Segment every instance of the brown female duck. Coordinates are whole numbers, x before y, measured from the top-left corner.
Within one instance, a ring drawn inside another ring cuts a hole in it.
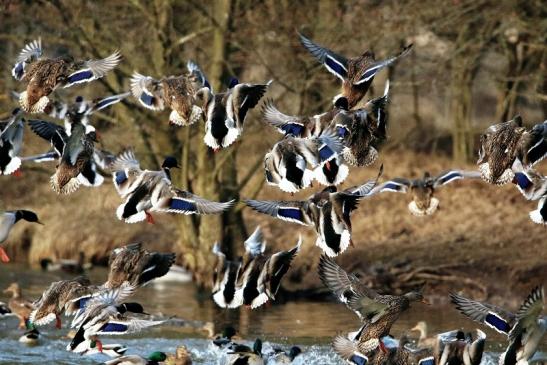
[[[12,313],[16,315],[19,319],[19,328],[26,328],[26,323],[29,318],[33,308],[32,302],[23,297],[21,288],[18,283],[14,282],[9,285],[3,292],[3,293],[12,295],[8,302],[8,306]]]
[[[20,103],[23,109],[28,112],[35,113],[41,112],[49,103],[48,97],[53,91],[59,87],[63,87],[67,88],[76,84],[93,81],[102,77],[111,70],[120,62],[121,56],[117,51],[104,59],[83,61],[76,61],[70,56],[66,56],[55,58],[46,58],[42,57],[42,49],[41,38],[26,45],[22,50],[16,60],[16,63],[12,70],[12,75],[16,80],[26,82],[27,84],[26,90],[20,94]]]
[[[362,99],[368,90],[376,74],[382,69],[393,63],[401,57],[409,53],[412,45],[407,46],[398,54],[381,61],[376,61],[373,51],[365,51],[362,55],[351,58],[347,58],[317,44],[299,33],[300,40],[304,47],[333,74],[342,80],[342,95],[348,99],[349,107],[351,110]]]

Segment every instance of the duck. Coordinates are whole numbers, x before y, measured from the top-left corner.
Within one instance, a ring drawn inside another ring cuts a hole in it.
[[[150,212],[157,212],[173,214],[219,214],[233,206],[235,200],[224,202],[215,202],[207,200],[191,193],[174,187],[171,182],[170,169],[179,167],[176,158],[169,156],[164,160],[161,171],[142,170],[139,163],[134,154],[133,150],[129,149],[121,153],[110,167],[113,172],[113,183],[121,198],[126,200],[118,208],[116,212],[117,218],[128,223],[134,223],[146,220],[150,223],[155,223]]]
[[[452,170],[442,171],[438,176],[433,177],[426,171],[421,179],[394,178],[383,183],[374,188],[372,192],[373,195],[379,193],[386,192],[407,193],[412,196],[412,201],[408,205],[408,209],[412,215],[420,217],[432,215],[438,210],[439,205],[439,201],[434,195],[437,188],[461,179],[481,179],[481,173],[476,171]]]
[[[409,331],[415,331],[419,332],[419,338],[417,343],[417,347],[420,348],[433,348],[437,342],[437,337],[428,337],[428,326],[426,322],[424,321],[420,321]]]
[[[214,94],[210,88],[206,87],[201,88],[196,94],[206,117],[204,143],[216,152],[222,148],[226,148],[233,144],[239,137],[242,133],[245,119],[249,110],[254,108],[265,94],[271,82],[271,80],[264,84],[257,84],[241,83],[233,77],[226,92]]]
[[[34,211],[27,210],[0,211],[0,261],[6,263],[10,261],[10,259],[2,245],[7,239],[11,230],[16,223],[23,220],[32,223],[36,223],[42,225],[44,224],[39,220],[38,216]]]
[[[50,258],[44,258],[40,260],[40,266],[43,271],[62,271],[66,273],[75,274],[82,274],[86,270],[92,269],[92,263],[85,263],[85,252],[80,251],[78,255],[78,259],[74,260],[70,259],[63,259],[55,261]]]
[[[169,108],[171,111],[169,118],[169,123],[179,126],[187,126],[193,124],[202,118],[203,112],[196,97],[197,91],[204,87],[210,88],[209,83],[198,65],[191,61],[187,63],[188,73],[184,75],[164,77],[158,80],[148,76],[135,72],[131,79],[131,90],[133,95],[141,105],[150,110],[159,111]]]
[[[116,358],[120,357],[124,355],[128,348],[126,346],[119,344],[102,344],[102,352],[99,352],[96,346],[93,348],[89,348],[89,350],[80,355],[90,356],[98,354],[108,355],[111,358]]]
[[[256,339],[253,345],[252,349],[244,345],[239,345],[234,347],[232,351],[228,352],[228,357],[225,365],[264,365],[264,360],[262,356],[262,342],[260,339]]]
[[[71,315],[74,311],[73,306],[75,305],[79,308],[79,303],[74,303],[83,300],[83,298],[89,299],[94,292],[94,288],[91,285],[90,280],[82,276],[74,279],[57,281],[50,284],[50,286],[44,291],[39,299],[32,304],[34,308],[29,317],[29,322],[35,326],[43,326],[55,320],[57,330],[62,328],[61,316],[63,312]]]
[[[321,182],[325,182],[326,178],[323,173],[323,166],[330,170],[330,164],[342,150],[343,146],[339,139],[330,131],[318,137],[310,138],[298,138],[288,135],[280,141],[274,145],[272,149],[265,155],[264,162],[266,181],[269,185],[276,186],[285,192],[294,193],[310,186],[314,178]],[[336,182],[341,183],[349,175],[349,169],[347,167],[343,170],[337,171],[337,175]]]
[[[12,295],[8,302],[8,307],[12,313],[18,317],[19,321],[19,328],[27,328],[27,322],[33,309],[34,309],[32,302],[23,297],[21,288],[17,282],[13,282],[2,292],[5,294],[11,294]]]
[[[244,242],[246,253],[239,275],[234,297],[234,301],[237,306],[243,305],[252,309],[256,309],[269,301],[274,301],[280,286],[282,278],[288,271],[293,260],[299,252],[302,242],[301,236],[295,247],[287,251],[280,251],[268,257],[264,253],[266,244],[259,226],[253,234]]]
[[[348,99],[349,109],[353,109],[361,100],[369,89],[376,74],[384,68],[392,64],[409,53],[412,48],[412,44],[405,47],[396,55],[380,61],[376,61],[373,51],[366,51],[360,56],[351,58],[347,58],[315,43],[303,35],[298,33],[302,45],[330,72],[342,80],[342,96]]]
[[[55,173],[50,180],[53,190],[59,194],[70,194],[76,191],[81,185],[81,178],[78,178],[91,161],[94,150],[94,143],[97,142],[97,137],[92,126],[82,124],[82,114],[71,114],[71,133],[69,137],[62,126],[47,121],[39,120],[30,120],[29,123],[31,130],[44,139],[50,141],[60,157]]]
[[[167,359],[167,355],[163,352],[155,351],[150,354],[146,359],[138,355],[127,355],[116,358],[105,362],[104,365],[158,365],[162,363]]]
[[[326,255],[322,255],[318,268],[319,275],[324,285],[332,291],[335,296],[359,317],[362,322],[362,327],[356,332],[350,334],[351,340],[358,343],[358,347],[363,346],[367,347],[375,341],[379,341],[378,345],[382,351],[386,352],[386,346],[382,339],[389,334],[392,326],[402,313],[408,309],[413,302],[421,302],[429,305],[420,291],[411,291],[401,295],[385,295],[379,294],[359,281],[357,277],[346,272]]]
[[[282,349],[277,347],[273,348],[273,353],[269,354],[267,357],[266,365],[272,365],[291,364],[295,359],[298,356],[302,353],[302,349],[297,346],[292,346],[287,353]]]
[[[139,287],[144,285],[156,278],[162,277],[168,273],[176,258],[175,253],[168,253],[152,252],[144,249],[142,243],[133,243],[113,250],[109,258],[109,264],[110,268],[107,280],[103,285],[104,288],[113,289],[122,286],[125,282],[129,282],[133,287]]]
[[[183,345],[176,347],[176,353],[173,355],[168,355],[165,361],[165,365],[192,365],[192,359],[190,351]]]
[[[214,269],[213,274],[212,298],[217,305],[222,308],[233,308],[237,307],[237,303],[234,301],[236,288],[236,284],[238,280],[238,276],[242,265],[241,261],[228,261],[225,254],[221,250],[220,245],[217,241],[213,246],[213,252],[217,258],[217,262]]]
[[[485,346],[486,334],[480,330],[477,329],[475,338],[473,338],[472,334],[459,330],[451,331],[437,335],[436,342],[434,346],[434,356],[436,364],[452,364],[475,365],[480,365]]]
[[[59,87],[67,88],[77,84],[88,82],[101,78],[117,66],[121,59],[121,55],[116,51],[106,58],[97,60],[77,61],[69,55],[56,58],[49,58],[43,57],[41,38],[27,44],[21,51],[12,70],[12,75],[17,81],[26,82],[26,90],[20,93],[20,104],[24,111],[31,113],[41,113],[50,102],[48,96]]]
[[[334,187],[328,187],[310,196],[307,200],[299,201],[277,201],[243,200],[246,205],[256,211],[284,221],[314,227],[317,234],[316,244],[326,254],[330,257],[334,257],[346,251],[352,243],[351,233],[352,227],[350,218],[352,213],[357,207],[360,200],[369,196],[379,177],[374,180],[370,180],[361,185],[339,191]],[[381,167],[378,176],[382,175],[383,167]]]
[[[220,334],[214,334],[214,324],[208,322],[213,326],[208,326],[207,330],[209,334],[209,338],[213,339],[212,344],[221,349],[227,348],[233,345],[234,341],[238,341],[242,340],[237,331],[234,327],[230,326],[225,326]]]
[[[532,167],[547,156],[547,121],[537,124],[530,130],[524,127],[522,118],[517,115],[512,120],[490,126],[480,137],[480,141],[479,158],[477,164],[482,175],[483,180],[491,184],[502,185],[512,181],[514,174],[512,170],[512,165],[517,158],[523,163],[525,167]]]
[[[527,200],[538,200],[537,209],[529,213],[530,219],[535,223],[544,225],[547,224],[547,177],[541,174],[532,168],[525,168],[520,160],[517,158],[514,163],[512,169],[514,173],[513,183],[515,184],[518,189]]]
[[[536,286],[531,292],[522,304],[516,313],[511,312],[487,303],[472,300],[455,293],[450,294],[451,301],[462,314],[475,321],[485,325],[508,337],[509,344],[505,351],[500,358],[500,364],[507,365],[521,364],[525,363],[533,357],[547,329],[547,316],[540,316],[544,308],[544,289],[540,286]]]
[[[12,111],[10,118],[0,122],[0,175],[12,175],[10,174],[21,175],[19,170],[22,161],[20,155],[19,156],[23,142],[24,126],[25,119],[23,118],[21,109],[17,108]]]
[[[24,333],[19,339],[18,341],[21,343],[28,345],[37,345],[39,341],[40,337],[40,333],[36,328],[32,328]]]
[[[173,283],[177,282],[178,283],[187,283],[192,281],[192,274],[189,270],[182,266],[174,264],[165,275],[155,279],[152,283],[155,285],[160,285],[160,289],[163,284]]]

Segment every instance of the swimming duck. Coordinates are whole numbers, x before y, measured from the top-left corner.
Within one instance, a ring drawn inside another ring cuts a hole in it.
[[[402,295],[382,295],[377,293],[360,282],[356,276],[347,273],[330,258],[322,254],[318,269],[320,277],[325,286],[329,288],[337,298],[356,314],[363,322],[362,327],[356,332],[352,334],[352,340],[357,340],[359,344],[368,346],[370,340],[379,340],[379,347],[385,352],[385,345],[381,339],[388,335],[393,324],[399,317],[401,313],[409,308],[412,302],[420,301],[428,305],[420,291],[412,291]]]
[[[191,354],[185,346],[181,345],[176,348],[176,353],[173,355],[168,355],[165,361],[165,365],[192,365],[192,361]]]
[[[272,365],[291,364],[297,356],[299,356],[302,352],[301,348],[297,346],[292,346],[288,352],[287,352],[280,348],[273,348],[273,353],[267,355],[267,360],[266,365]]]
[[[329,131],[318,137],[310,138],[298,138],[288,135],[282,140],[275,144],[270,152],[265,155],[264,162],[266,181],[269,185],[277,185],[282,191],[293,193],[310,186],[313,178],[318,178],[319,182],[327,180],[322,171],[323,166],[330,170],[330,162],[333,161],[342,150],[343,146],[338,137]],[[338,174],[337,182],[342,182],[347,176],[349,171],[346,165],[345,171],[339,170]],[[311,169],[307,167],[311,165]]]
[[[264,365],[264,361],[262,357],[262,342],[260,339],[256,339],[253,346],[253,349],[243,345],[236,346],[229,354],[226,365]]]
[[[43,223],[39,221],[37,214],[31,211],[27,210],[17,210],[13,211],[0,211],[0,257],[0,261],[9,263],[10,259],[5,250],[1,245],[3,243],[7,240],[8,237],[11,230],[16,223],[22,220],[29,222],[38,224],[43,225]]]
[[[77,190],[82,182],[79,176],[90,162],[94,151],[94,142],[97,141],[93,126],[85,125],[81,122],[82,114],[72,114],[72,127],[70,136],[68,136],[63,127],[50,122],[39,120],[30,120],[29,123],[31,130],[44,139],[50,142],[60,156],[59,162],[56,169],[56,173],[51,177],[51,184],[54,191],[61,194],[69,194]]]
[[[104,59],[83,61],[76,61],[70,56],[66,56],[55,58],[43,58],[41,39],[33,41],[25,46],[17,57],[15,65],[12,70],[12,74],[15,79],[27,83],[26,91],[20,93],[20,102],[21,106],[26,112],[35,113],[42,112],[50,102],[48,97],[53,91],[59,87],[67,88],[76,84],[93,81],[104,76],[120,62],[121,56],[117,51]]]
[[[381,61],[376,61],[373,51],[366,51],[360,56],[349,59],[317,44],[299,33],[300,40],[303,46],[321,63],[327,68],[327,70],[342,80],[342,95],[348,99],[349,109],[353,109],[364,96],[368,90],[375,76],[379,71],[395,62],[400,58],[408,54],[412,47],[412,44],[405,47],[399,54]]]
[[[71,303],[75,302],[84,298],[90,298],[94,290],[90,286],[90,281],[84,277],[79,277],[69,280],[64,280],[53,282],[43,293],[40,298],[33,305],[34,309],[30,315],[29,322],[36,326],[42,326],[47,324],[56,319],[56,328],[60,329],[62,326],[61,319],[61,315],[66,308],[68,314],[72,312],[69,308]]]
[[[241,261],[228,261],[225,254],[221,250],[218,242],[213,245],[213,252],[217,257],[217,263],[213,275],[213,284],[212,295],[213,299],[218,306],[224,308],[234,308],[238,306],[234,299],[239,272],[241,268]]]
[[[446,170],[434,178],[426,171],[423,178],[418,179],[395,178],[379,185],[373,189],[372,194],[386,192],[409,193],[413,200],[408,204],[408,208],[411,213],[416,216],[424,216],[433,214],[437,211],[439,204],[439,200],[434,197],[435,189],[457,180],[464,179],[477,179],[481,177],[481,173],[474,171],[452,170]]]
[[[240,84],[237,79],[232,79],[227,91],[222,93],[214,94],[210,88],[206,87],[199,90],[196,97],[201,101],[202,108],[206,116],[205,133],[204,140],[205,144],[216,151],[221,148],[225,148],[231,145],[242,134],[245,119],[248,111],[256,106],[265,93],[271,82],[271,80],[265,84],[250,84],[246,83]]]
[[[124,355],[128,348],[125,346],[118,344],[102,344],[102,352],[99,351],[96,346],[92,348],[85,352],[81,353],[81,355],[90,356],[100,354],[106,355],[112,358],[116,358],[120,357]]]
[[[486,303],[483,303],[469,299],[454,293],[450,294],[451,300],[459,311],[466,316],[475,321],[484,324],[500,333],[504,334],[508,336],[509,344],[505,352],[500,358],[500,364],[508,365],[521,364],[526,362],[533,357],[543,336],[547,330],[547,317],[541,316],[544,306],[544,288],[539,286],[534,288],[518,310],[516,314],[510,312]]]
[[[306,201],[270,201],[244,200],[245,204],[257,211],[285,221],[314,227],[318,236],[315,244],[322,249],[329,257],[333,257],[343,252],[352,244],[350,215],[357,207],[359,200],[369,196],[377,180],[370,180],[359,186],[355,186],[338,192],[335,187],[329,187],[311,196]],[[383,172],[381,167],[378,177]]]
[[[24,333],[19,339],[18,341],[27,345],[34,345],[38,344],[40,336],[40,332],[35,328],[32,328]]]
[[[133,95],[143,107],[153,110],[158,111],[168,108],[172,110],[169,119],[169,123],[181,126],[188,126],[200,120],[203,114],[202,110],[198,103],[196,96],[197,91],[204,87],[210,88],[209,84],[199,67],[194,63],[189,61],[187,65],[188,71],[187,75],[165,77],[159,80],[135,72],[131,79],[131,88]]]
[[[123,220],[127,223],[136,223],[145,219],[150,223],[154,223],[150,210],[165,213],[186,214],[218,214],[228,209],[234,204],[234,200],[226,202],[215,202],[204,199],[189,192],[174,187],[171,182],[170,168],[178,167],[178,161],[173,157],[168,157],[164,160],[161,171],[141,170],[139,163],[132,150],[127,150],[120,154],[111,166],[113,173],[113,182],[119,194],[126,201],[118,207],[116,212],[118,219]]]
[[[162,352],[152,352],[146,359],[138,355],[127,355],[114,359],[108,361],[103,364],[107,365],[158,365],[163,362],[167,359],[167,355]]]
[[[110,256],[109,261],[110,271],[106,282],[103,287],[111,289],[119,287],[126,281],[136,287],[142,286],[154,279],[162,276],[166,274],[174,263],[176,258],[175,253],[169,253],[151,252],[143,248],[141,243],[133,243],[113,250]]]
[[[419,338],[417,343],[417,347],[420,348],[433,348],[437,342],[437,337],[428,337],[428,327],[426,322],[424,321],[420,321],[409,331],[415,331],[419,332]]]
[[[514,175],[511,169],[514,162],[517,157],[527,167],[531,167],[538,162],[547,156],[547,121],[536,125],[530,131],[523,127],[523,122],[521,116],[516,116],[510,121],[493,125],[488,128],[485,133],[481,135],[478,164],[484,180],[492,184],[501,185],[511,181]]]
[[[16,315],[19,319],[19,328],[27,328],[27,322],[33,309],[32,302],[28,300],[22,296],[22,291],[19,285],[14,282],[9,285],[3,292],[3,293],[12,295],[8,302],[8,306],[11,312]]]
[[[11,117],[8,120],[0,121],[0,175],[9,175],[17,172],[21,165],[21,159],[19,155],[23,142],[24,124],[21,109],[17,108],[12,111]]]
[[[66,273],[75,274],[82,274],[86,270],[92,269],[92,263],[85,263],[85,252],[80,251],[77,259],[63,259],[55,261],[49,258],[45,258],[40,260],[40,265],[43,271],[62,271]]]
[[[537,209],[529,213],[529,215],[532,221],[538,224],[547,224],[547,177],[542,175],[533,169],[524,167],[518,158],[514,162],[512,169],[514,173],[513,183],[516,185],[519,190],[527,200],[539,200]]]
[[[477,329],[477,334],[474,339],[471,333],[465,333],[461,330],[457,330],[444,333],[438,335],[434,347],[434,356],[436,364],[444,364],[449,365],[453,364],[472,365],[479,365],[481,362],[484,350],[486,338],[485,333]]]

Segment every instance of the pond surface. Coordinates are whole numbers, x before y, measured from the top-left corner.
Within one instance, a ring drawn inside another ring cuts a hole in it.
[[[206,334],[198,328],[208,321],[214,322],[218,330],[229,324],[238,329],[242,337],[249,341],[259,337],[266,341],[266,349],[274,343],[288,349],[291,345],[300,345],[305,351],[294,364],[344,364],[333,352],[329,342],[337,333],[355,331],[359,325],[357,318],[341,304],[333,302],[319,302],[299,301],[269,306],[253,311],[244,308],[237,310],[224,310],[217,308],[212,300],[205,294],[200,295],[192,283],[160,283],[138,289],[135,299],[143,304],[148,313],[181,319],[170,325],[154,328],[135,336],[110,338],[104,337],[102,342],[123,344],[129,348],[128,353],[146,356],[153,351],[173,352],[177,346],[183,344],[192,351],[194,364],[223,364],[223,359],[206,338]],[[57,364],[89,364],[102,362],[109,359],[102,355],[84,357],[64,351],[68,341],[65,337],[67,329],[56,330],[52,325],[40,328],[42,335],[39,345],[31,347],[17,342],[23,331],[17,329],[17,319],[13,317],[0,318],[0,364],[35,364],[40,361]],[[438,307],[415,304],[413,308],[402,316],[391,332],[397,336],[410,329],[420,320],[426,320],[432,334],[458,328],[473,330],[477,326],[460,315],[452,308]],[[0,286],[2,290],[14,281],[18,281],[23,289],[23,296],[35,300],[52,281],[69,278],[70,276],[29,269],[23,265],[0,265]],[[488,337],[488,351],[481,364],[497,364],[497,357],[504,349],[504,337],[486,329]],[[103,283],[108,273],[104,268],[94,268],[88,274],[93,283]],[[0,292],[0,301],[7,301],[7,297]],[[64,318],[64,327],[71,319]]]

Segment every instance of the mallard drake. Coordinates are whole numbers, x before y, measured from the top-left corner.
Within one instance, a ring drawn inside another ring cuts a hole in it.
[[[122,356],[118,358],[107,361],[103,364],[108,365],[158,365],[162,363],[167,359],[167,355],[162,352],[152,352],[146,359],[138,355],[128,355]]]
[[[282,191],[293,193],[310,186],[313,178],[318,178],[319,181],[325,181],[326,177],[318,176],[323,174],[322,169],[324,165],[328,170],[330,167],[330,162],[333,161],[342,150],[343,146],[340,140],[332,132],[327,132],[320,136],[312,138],[298,138],[288,135],[282,140],[275,144],[270,152],[265,155],[264,162],[266,181],[269,185],[277,185]],[[349,171],[346,165],[346,169],[338,171],[341,176],[337,179],[339,183],[347,177]],[[310,165],[311,169],[307,167]]]
[[[521,364],[526,362],[533,357],[543,336],[547,330],[547,316],[540,317],[544,307],[544,288],[537,286],[532,291],[515,314],[505,310],[486,303],[483,303],[469,299],[454,293],[450,294],[451,300],[462,314],[477,322],[484,324],[500,333],[508,335],[509,345],[505,352],[500,358],[500,364],[508,365]]]
[[[61,314],[66,310],[67,314],[73,314],[73,310],[71,304],[84,298],[89,299],[94,290],[90,286],[90,281],[84,277],[79,277],[69,280],[63,280],[51,283],[49,287],[45,290],[39,299],[33,304],[34,309],[30,315],[29,322],[33,325],[38,326],[42,326],[47,324],[56,319],[56,326],[59,330],[62,326],[61,319]]]
[[[471,333],[466,333],[460,330],[451,331],[437,335],[436,342],[434,346],[434,356],[436,364],[451,364],[474,365],[480,365],[485,346],[486,337],[485,333],[477,329],[475,338],[474,339]]]
[[[104,59],[83,61],[76,61],[70,56],[66,56],[55,58],[42,58],[41,38],[26,45],[19,54],[12,70],[12,74],[15,79],[27,83],[26,91],[20,93],[20,103],[22,108],[26,111],[32,113],[38,113],[43,111],[50,101],[48,97],[53,91],[59,87],[67,88],[76,84],[93,81],[104,76],[120,62],[121,56],[117,51]]]
[[[104,287],[112,289],[120,287],[126,281],[136,287],[142,286],[154,279],[162,276],[166,274],[174,263],[176,258],[175,253],[169,253],[151,252],[143,248],[141,243],[134,243],[113,250],[110,256],[109,261],[110,271]]]
[[[262,357],[262,342],[260,339],[256,339],[251,350],[248,346],[242,345],[235,345],[232,351],[228,352],[228,357],[225,365],[264,365],[264,361]]]
[[[400,58],[408,54],[412,47],[412,44],[404,47],[400,53],[394,56],[381,61],[376,61],[373,51],[366,51],[360,56],[349,59],[317,44],[299,33],[300,40],[303,46],[321,63],[327,68],[327,70],[342,80],[342,95],[348,99],[348,104],[350,109],[354,108],[367,92],[375,76],[379,71],[395,62]]]
[[[43,271],[62,271],[66,273],[75,274],[82,274],[86,270],[92,269],[92,263],[85,263],[85,252],[80,251],[78,255],[78,259],[62,259],[54,261],[53,259],[49,258],[45,258],[40,260],[40,265]]]
[[[517,116],[510,121],[490,126],[481,137],[481,145],[479,151],[479,158],[477,163],[482,174],[484,180],[492,184],[501,185],[510,182],[513,178],[514,174],[511,168],[514,162],[517,157],[527,167],[531,167],[538,162],[547,156],[547,121],[536,125],[530,131],[523,127],[523,122],[521,116]]]
[[[202,108],[206,116],[205,133],[204,140],[205,144],[216,151],[221,148],[225,148],[231,145],[242,134],[245,119],[248,111],[256,106],[265,93],[271,82],[271,80],[265,84],[240,84],[237,79],[232,79],[227,91],[222,93],[214,94],[210,88],[206,87],[199,90],[196,97],[201,101]]]
[[[40,332],[35,328],[32,328],[24,333],[19,339],[18,341],[27,345],[34,345],[38,344],[40,336]]]
[[[272,365],[291,364],[297,356],[299,356],[302,352],[301,348],[297,346],[292,346],[287,353],[282,349],[277,347],[273,348],[273,353],[266,355],[267,360],[265,365]]]
[[[204,87],[211,88],[203,73],[195,63],[189,61],[187,65],[188,74],[179,76],[171,76],[162,78],[159,80],[135,72],[131,79],[131,88],[133,95],[143,107],[153,110],[158,111],[168,108],[172,110],[169,119],[169,123],[181,126],[187,126],[196,122],[202,118],[203,112],[196,97],[197,91]]]
[[[0,261],[9,263],[10,259],[5,250],[1,245],[3,243],[7,240],[8,237],[11,230],[16,223],[22,220],[29,222],[38,224],[43,225],[43,223],[39,221],[37,214],[31,211],[27,210],[17,210],[13,211],[0,211],[0,257]]]
[[[359,200],[368,197],[377,180],[370,180],[359,186],[355,186],[339,192],[333,187],[329,187],[311,196],[306,201],[270,201],[244,200],[245,204],[257,211],[285,221],[314,227],[318,236],[315,244],[322,249],[329,257],[333,257],[343,252],[352,244],[350,215],[357,207]],[[381,167],[378,177],[383,172]]]
[[[178,161],[173,157],[167,157],[162,164],[162,171],[141,170],[139,163],[132,150],[126,150],[119,155],[110,167],[113,172],[113,182],[119,194],[126,201],[118,207],[116,213],[118,218],[128,223],[135,223],[146,219],[150,223],[154,223],[152,216],[149,212],[154,211],[165,213],[186,214],[219,214],[228,209],[234,204],[234,200],[226,202],[215,202],[204,199],[189,192],[174,187],[171,182],[170,168],[178,167]]]
[[[165,361],[165,365],[192,365],[192,359],[191,354],[185,346],[181,345],[176,348],[176,353],[173,355],[168,355]]]
[[[72,120],[71,135],[69,137],[62,126],[50,122],[39,120],[30,120],[29,123],[31,130],[44,139],[50,142],[60,157],[55,173],[51,178],[51,184],[54,191],[61,194],[69,194],[77,190],[82,182],[79,176],[86,168],[90,163],[94,149],[94,142],[97,141],[93,126],[82,124],[81,119],[82,115],[78,114],[71,115]]]
[[[218,242],[213,245],[213,252],[217,257],[217,263],[213,272],[213,284],[212,295],[213,299],[218,306],[224,308],[234,308],[238,306],[234,300],[236,285],[241,267],[241,261],[228,261],[225,254],[221,250]]]
[[[21,159],[19,155],[23,143],[24,125],[21,109],[17,108],[12,111],[11,117],[8,120],[0,121],[0,175],[9,175],[17,172],[21,165]]]
[[[423,178],[418,179],[395,178],[381,184],[374,188],[371,194],[387,192],[407,193],[411,195],[413,200],[408,204],[408,208],[411,213],[416,216],[424,216],[433,214],[437,211],[439,204],[439,200],[434,195],[435,189],[457,180],[464,179],[477,179],[481,177],[481,173],[474,171],[452,170],[447,170],[435,177],[432,177],[429,172],[425,172]]]
[[[255,231],[245,242],[246,257],[245,258],[239,274],[235,295],[233,301],[237,306],[244,305],[254,309],[261,306],[270,300],[274,301],[283,277],[289,269],[293,259],[299,252],[302,241],[301,236],[296,246],[292,250],[278,252],[268,257],[264,253],[266,243],[263,238],[260,228],[258,226]]]
[[[12,282],[3,292],[3,293],[12,295],[8,302],[8,306],[11,312],[16,315],[19,319],[19,328],[26,328],[28,320],[33,309],[34,309],[31,301],[28,300],[22,296],[22,291],[17,282]]]
[[[424,321],[419,321],[414,327],[409,330],[411,331],[415,331],[419,332],[419,338],[417,343],[417,347],[420,348],[433,348],[437,342],[437,337],[428,337],[428,327],[426,322]]]
[[[529,213],[529,215],[532,221],[538,224],[547,224],[547,178],[533,169],[524,167],[518,158],[514,162],[512,169],[514,173],[513,183],[516,185],[519,190],[527,200],[539,200],[537,209]]]
[[[412,291],[402,295],[382,295],[377,293],[360,282],[358,278],[346,272],[331,259],[322,254],[318,268],[319,275],[324,285],[330,289],[336,297],[358,316],[363,322],[363,326],[351,336],[353,340],[364,346],[368,346],[370,340],[380,340],[379,345],[384,352],[385,346],[381,339],[388,335],[393,324],[398,318],[401,313],[409,308],[412,302],[420,301],[427,304],[421,292],[417,291]]]

